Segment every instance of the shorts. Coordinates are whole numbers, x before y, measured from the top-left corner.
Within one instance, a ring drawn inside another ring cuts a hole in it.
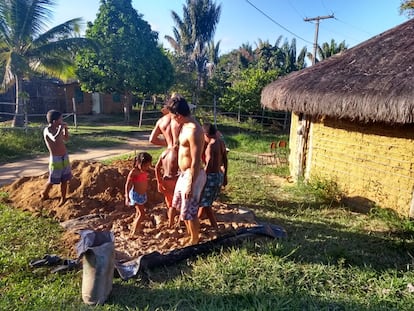
[[[201,196],[200,205],[202,207],[208,207],[212,206],[213,201],[216,199],[220,191],[221,186],[223,183],[224,178],[224,174],[222,173],[208,173],[207,175],[207,179]]]
[[[49,178],[48,180],[50,184],[60,184],[60,183],[69,181],[72,178],[71,167],[69,159],[68,154],[66,154],[62,156],[51,156],[49,162]]]
[[[172,207],[180,211],[180,220],[193,220],[197,218],[199,202],[202,191],[206,180],[206,176],[205,171],[201,169],[193,185],[193,190],[192,197],[188,199],[185,199],[185,192],[188,187],[190,170],[188,169],[180,175],[177,181],[175,189],[172,203]]]
[[[146,193],[142,194],[136,193],[132,187],[129,193],[130,206],[139,205],[144,205],[147,201],[147,195]]]

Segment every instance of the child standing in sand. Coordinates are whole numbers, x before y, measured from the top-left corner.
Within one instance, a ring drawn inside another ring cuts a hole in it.
[[[48,110],[46,117],[49,125],[43,131],[44,140],[48,149],[50,154],[49,167],[49,176],[48,181],[41,195],[42,199],[45,200],[49,198],[49,191],[54,184],[61,184],[61,196],[60,205],[64,204],[66,200],[67,187],[68,181],[72,178],[71,168],[65,142],[69,140],[69,133],[67,124],[63,122],[62,112],[54,110]]]
[[[125,204],[128,206],[135,206],[136,212],[134,221],[132,225],[130,236],[132,237],[141,230],[142,222],[145,216],[145,212],[144,205],[147,201],[147,196],[146,192],[148,187],[148,172],[147,172],[151,165],[152,161],[152,157],[149,153],[145,152],[141,152],[136,156],[134,160],[134,164],[132,170],[129,172],[125,186]]]

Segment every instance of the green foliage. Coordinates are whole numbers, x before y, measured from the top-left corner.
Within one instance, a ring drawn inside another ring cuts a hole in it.
[[[29,129],[27,134],[21,129],[12,130],[0,129],[0,163],[3,163],[11,161],[16,160],[23,157],[32,157],[43,153],[47,151],[43,139],[42,132],[40,129],[32,130],[34,129]]]
[[[333,180],[315,176],[308,180],[299,180],[296,186],[287,190],[297,195],[297,196],[305,198],[309,201],[314,202],[326,202],[332,204],[333,202],[337,203],[341,200],[343,196],[343,192],[340,188],[335,180]]]
[[[238,112],[254,114],[259,112],[261,110],[260,101],[261,91],[263,87],[278,77],[279,73],[277,70],[272,70],[266,71],[259,69],[250,68],[241,71],[238,78],[233,83],[231,87],[228,87],[226,92],[222,98],[220,98],[220,106],[224,111]]]
[[[76,57],[77,67],[77,74],[81,81],[82,89],[87,91],[116,92],[123,94],[144,94],[165,93],[171,84],[173,71],[172,66],[165,52],[161,47],[157,46],[158,34],[151,30],[150,26],[132,6],[130,0],[110,0],[101,2],[97,17],[93,23],[89,23],[86,32],[86,37],[95,40],[100,46],[99,51],[89,50],[84,50]]]
[[[52,0],[34,1],[10,0],[0,0],[0,36],[1,40],[0,47],[1,90],[15,84],[16,90],[16,115],[13,122],[13,126],[23,126],[23,98],[19,98],[24,92],[22,82],[24,78],[30,78],[37,74],[46,75],[59,78],[68,78],[66,69],[73,64],[74,54],[81,47],[92,46],[92,41],[75,36],[79,28],[80,19],[73,19],[45,31],[45,25],[51,21],[52,13],[50,7],[56,2]]]
[[[414,15],[414,1],[412,0],[401,0],[400,9],[400,14],[406,13],[405,14],[410,18],[412,18]]]
[[[209,60],[209,44],[213,40],[215,31],[221,14],[221,5],[217,5],[213,0],[201,0],[197,1],[187,0],[183,7],[183,17],[180,17],[178,13],[172,10],[172,17],[175,25],[173,28],[174,37],[168,36],[164,36],[174,50],[175,63],[179,65],[175,68],[178,73],[177,78],[184,76],[183,80],[176,79],[178,85],[173,87],[175,91],[179,91],[183,82],[187,83],[186,88],[191,90],[195,90],[193,98],[195,97],[198,104],[200,89],[205,87],[206,73],[206,65]],[[190,74],[195,71],[195,75]]]

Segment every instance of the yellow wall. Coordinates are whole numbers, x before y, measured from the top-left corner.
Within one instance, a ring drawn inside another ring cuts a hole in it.
[[[340,187],[349,197],[358,196],[368,199],[383,207],[391,208],[404,215],[408,216],[410,203],[412,198],[414,183],[414,125],[398,126],[393,126],[382,124],[367,124],[326,118],[312,123],[311,127],[306,172],[308,177],[319,176],[336,181]],[[296,135],[291,128],[291,137]]]

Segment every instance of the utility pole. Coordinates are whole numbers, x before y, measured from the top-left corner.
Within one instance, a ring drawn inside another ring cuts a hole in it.
[[[298,143],[297,164],[297,177],[300,178],[306,177],[306,172],[305,172],[308,153],[308,147],[309,139],[311,124],[310,117],[305,114],[300,114],[299,119],[298,137],[297,139]],[[318,38],[319,24],[320,20],[325,19],[334,18],[334,14],[327,16],[319,16],[312,18],[304,18],[304,21],[316,21],[315,38],[314,37],[313,54],[312,65],[316,64],[316,57],[318,42]]]
[[[334,18],[334,17],[333,13],[332,15],[324,16],[319,16],[312,18],[304,18],[304,21],[308,22],[311,21],[316,21],[315,28],[315,35],[313,49],[313,55],[312,64],[313,66],[316,62],[316,57],[318,42],[318,36],[319,26],[320,20],[325,19]]]

